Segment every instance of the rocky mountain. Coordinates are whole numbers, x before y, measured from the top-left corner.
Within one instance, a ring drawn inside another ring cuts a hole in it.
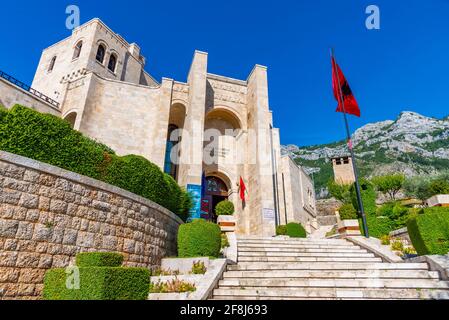
[[[437,173],[449,169],[449,117],[438,119],[424,116],[414,112],[402,112],[397,119],[368,124],[358,129],[352,137],[357,160],[361,176],[370,177],[384,174],[401,172],[408,176]],[[313,176],[318,191],[322,196],[328,180],[334,177],[330,158],[348,153],[345,140],[329,144],[303,147],[293,145],[283,146],[283,153],[289,154]]]

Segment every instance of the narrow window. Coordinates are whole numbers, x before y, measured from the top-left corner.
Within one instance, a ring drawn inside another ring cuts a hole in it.
[[[56,58],[58,57],[54,56],[51,61],[48,69],[48,72],[52,72],[54,68],[56,60]]]
[[[104,45],[100,44],[98,48],[96,56],[96,60],[100,63],[103,64],[105,55],[105,49]]]
[[[116,66],[117,60],[116,56],[115,54],[111,54],[108,65],[108,69],[112,72],[115,73]]]
[[[79,58],[82,49],[83,43],[81,40],[80,43],[79,41],[75,47],[73,58],[74,59],[75,59]]]

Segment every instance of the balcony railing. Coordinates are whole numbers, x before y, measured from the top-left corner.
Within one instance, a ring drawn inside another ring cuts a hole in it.
[[[29,92],[35,96],[48,103],[57,108],[59,108],[59,103],[45,95],[22,82],[7,74],[0,70],[0,77],[15,85],[28,92]]]

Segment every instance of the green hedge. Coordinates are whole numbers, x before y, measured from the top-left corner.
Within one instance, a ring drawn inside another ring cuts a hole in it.
[[[69,123],[53,115],[43,114],[22,106],[17,105],[7,112],[0,110],[0,149],[9,152],[54,165],[122,188],[153,201],[175,213],[186,221],[191,205],[187,192],[179,187],[173,179],[164,173],[154,164],[142,157],[133,155],[119,157],[108,147],[84,136],[79,132],[72,129]]]
[[[233,215],[235,210],[234,205],[231,201],[227,200],[226,200],[218,203],[215,209],[215,212],[217,216],[220,215]]]
[[[366,217],[370,237],[374,237],[380,239],[382,236],[387,235],[392,231],[396,230],[394,223],[389,218],[385,217],[378,217],[372,214],[368,214]],[[362,220],[360,217],[359,222],[360,230],[363,236],[364,234],[365,236],[363,226]]]
[[[276,235],[287,235],[287,229],[286,225],[280,225],[276,227]]]
[[[348,204],[343,204],[339,209],[339,213],[341,220],[348,220],[357,219],[358,217],[357,212],[353,205],[350,203],[346,203]]]
[[[360,179],[360,185],[362,200],[364,208],[366,214],[375,214],[377,208],[376,205],[376,200],[377,196],[372,183],[364,179]],[[351,195],[352,203],[355,209],[360,212],[357,199],[357,195],[356,191],[355,184],[352,184],[350,191]]]
[[[65,269],[51,269],[45,274],[43,296],[47,300],[146,300],[148,297],[150,282],[150,270],[143,268],[98,267],[79,267],[80,285],[79,289],[68,289],[66,286],[67,275]]]
[[[76,257],[76,265],[80,267],[121,267],[124,258],[122,254],[111,252],[90,252],[88,253],[79,253]]]
[[[77,267],[69,270],[60,268],[48,270],[45,275],[44,282],[43,297],[47,300],[146,300],[148,296],[150,283],[150,271],[145,268],[129,268],[119,267],[124,257],[116,253],[81,253],[76,256]],[[77,272],[79,276],[79,287],[67,288],[67,283],[71,285],[76,285]],[[107,266],[96,266],[98,265],[109,265]]]
[[[182,258],[195,257],[218,257],[221,249],[221,231],[219,225],[199,219],[190,223],[179,226],[178,237],[178,256]]]
[[[307,234],[303,226],[299,223],[288,223],[286,226],[286,232],[289,237],[296,238],[306,238],[307,236]]]
[[[449,253],[449,208],[427,208],[422,213],[411,216],[407,224],[408,232],[413,245],[419,255],[425,255],[434,254],[443,255]]]

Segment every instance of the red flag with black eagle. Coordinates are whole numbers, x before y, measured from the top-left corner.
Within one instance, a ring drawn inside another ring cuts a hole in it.
[[[347,81],[342,71],[339,66],[335,60],[332,56],[332,81],[334,94],[335,98],[338,102],[338,106],[336,112],[343,112],[354,115],[360,117],[361,113],[357,102]],[[340,94],[340,87],[341,89],[341,95]],[[343,97],[343,101],[342,101],[341,96]],[[344,101],[344,109],[343,107],[343,103]],[[338,73],[338,78],[336,77]]]
[[[244,203],[246,200],[246,186],[244,182],[242,177],[240,177],[240,184],[239,182],[240,191],[239,189],[240,194],[240,198]]]

